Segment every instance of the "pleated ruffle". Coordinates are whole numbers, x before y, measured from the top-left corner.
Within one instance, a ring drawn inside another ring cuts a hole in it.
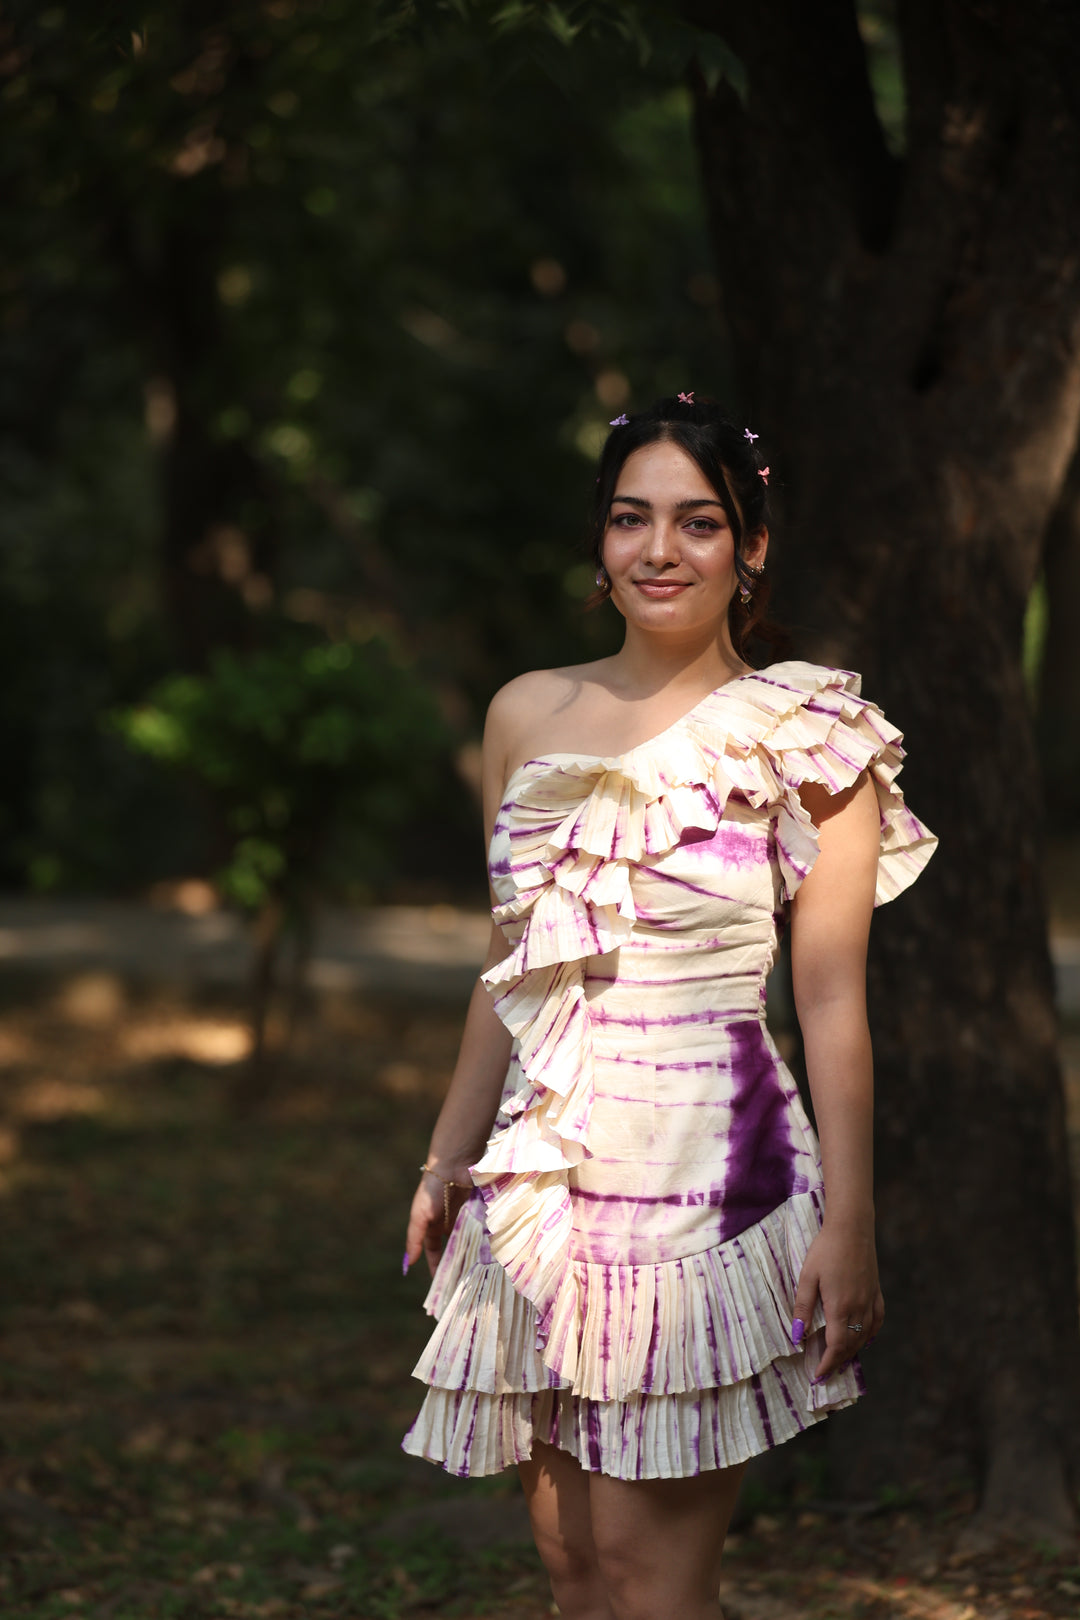
[[[790,1335],[796,1287],[804,1256],[821,1223],[821,1194],[798,1195],[739,1237],[701,1253],[657,1266],[606,1267],[573,1260],[570,1267],[582,1303],[581,1376],[575,1389],[555,1376],[536,1347],[537,1312],[488,1256],[481,1212],[475,1202],[464,1208],[424,1305],[441,1320],[413,1373],[431,1386],[404,1448],[461,1475],[495,1473],[529,1457],[534,1438],[570,1451],[587,1468],[625,1478],[683,1477],[706,1468],[728,1467],[791,1437],[857,1398],[863,1385],[855,1364],[819,1386],[811,1383],[824,1343],[824,1319],[819,1305],[802,1348],[793,1348]]]
[[[822,1223],[823,1196],[813,1191],[793,1197],[748,1230],[711,1249],[656,1265],[609,1265],[570,1259],[560,1297],[560,1311],[544,1354],[538,1352],[536,1309],[512,1284],[501,1264],[485,1256],[483,1227],[473,1206],[466,1206],[454,1228],[455,1245],[445,1253],[424,1306],[440,1321],[413,1373],[428,1384],[450,1390],[470,1389],[496,1394],[565,1386],[577,1395],[603,1402],[640,1393],[681,1393],[742,1381],[792,1350],[791,1331],[796,1288],[805,1256]],[[809,1331],[823,1324],[820,1310]],[[552,1349],[561,1365],[551,1369]]]
[[[569,1452],[588,1470],[624,1479],[678,1478],[735,1465],[788,1440],[857,1399],[864,1388],[861,1371],[855,1362],[820,1386],[810,1383],[823,1347],[824,1333],[816,1332],[800,1352],[791,1349],[740,1382],[679,1393],[641,1393],[624,1400],[597,1401],[553,1387],[497,1390],[430,1388],[402,1449],[440,1465],[460,1478],[491,1475],[530,1458],[535,1440]]]

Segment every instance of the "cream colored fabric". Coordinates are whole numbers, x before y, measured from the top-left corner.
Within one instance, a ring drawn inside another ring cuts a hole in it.
[[[791,1345],[791,1314],[801,1263],[823,1216],[819,1150],[794,1084],[764,1024],[765,990],[789,900],[817,859],[817,832],[797,793],[805,781],[840,791],[868,769],[881,809],[878,904],[893,898],[921,872],[937,841],[906,807],[895,781],[903,756],[898,731],[860,694],[857,674],[790,661],[731,681],[658,736],[619,757],[555,754],[527,762],[509,781],[489,852],[496,912],[515,949],[485,977],[515,1042],[498,1122],[474,1176],[480,1190],[459,1219],[427,1303],[441,1322],[415,1372],[432,1386],[405,1448],[461,1473],[489,1472],[520,1459],[532,1433],[571,1450],[585,1466],[631,1478],[674,1476],[744,1460],[858,1397],[858,1367],[812,1385],[823,1337],[820,1312],[801,1348]]]

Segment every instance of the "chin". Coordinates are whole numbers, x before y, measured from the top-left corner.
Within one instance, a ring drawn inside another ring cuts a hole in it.
[[[643,597],[630,586],[631,597],[616,599],[616,605],[624,618],[648,626],[699,628],[727,620],[727,602],[710,607],[698,599],[683,597],[668,601]]]

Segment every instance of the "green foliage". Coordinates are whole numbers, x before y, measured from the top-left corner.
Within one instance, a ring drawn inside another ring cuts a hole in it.
[[[449,739],[425,686],[384,641],[318,643],[291,633],[280,644],[248,655],[219,650],[205,675],[172,675],[159,682],[144,703],[118,713],[116,724],[134,749],[199,780],[218,803],[230,838],[230,857],[220,881],[231,898],[254,910],[274,895],[292,896],[316,882],[369,876],[384,854],[387,835],[414,815],[417,799],[430,794],[433,763]]]
[[[1040,573],[1028,597],[1022,626],[1022,664],[1025,681],[1033,708],[1038,708],[1040,682],[1046,639],[1048,608],[1045,576]]]
[[[859,0],[856,9],[858,24],[866,56],[870,82],[878,115],[887,144],[895,156],[903,156],[906,142],[906,100],[894,0]]]

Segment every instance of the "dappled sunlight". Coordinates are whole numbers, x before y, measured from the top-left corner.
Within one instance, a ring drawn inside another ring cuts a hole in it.
[[[0,1027],[0,1072],[5,1068],[24,1063],[30,1055],[31,1045],[26,1035],[21,1031]]]
[[[211,1066],[236,1064],[250,1055],[252,1043],[250,1029],[246,1024],[234,1021],[216,1021],[189,1017],[140,1022],[132,1021],[119,1032],[118,1045],[123,1054],[133,1059],[145,1061],[166,1058],[185,1058]]]
[[[214,886],[205,880],[197,877],[177,880],[163,881],[151,886],[148,897],[151,906],[159,910],[174,910],[188,916],[204,916],[220,908],[221,898]]]
[[[123,982],[116,974],[107,972],[86,972],[69,979],[57,999],[57,1012],[72,1023],[89,1029],[106,1028],[115,1024],[125,1012],[126,997]]]
[[[376,1081],[389,1096],[407,1097],[416,1096],[424,1091],[424,1076],[422,1070],[412,1063],[397,1062],[386,1065],[377,1072]]]
[[[11,1117],[21,1121],[51,1122],[79,1116],[99,1114],[107,1107],[106,1093],[94,1084],[44,1077],[28,1084],[19,1090],[8,1105]]]

